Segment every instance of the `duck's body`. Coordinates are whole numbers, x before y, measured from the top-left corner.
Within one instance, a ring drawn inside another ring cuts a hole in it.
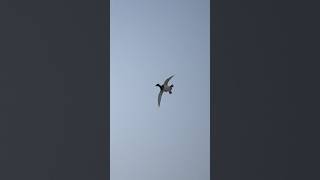
[[[161,99],[163,92],[169,92],[169,94],[172,94],[172,90],[174,86],[175,85],[171,85],[169,86],[168,84],[169,80],[175,75],[172,75],[172,76],[165,80],[164,84],[162,85],[156,84],[156,87],[157,85],[160,89],[160,91],[158,97],[158,106],[160,106]]]
[[[171,95],[172,91],[171,91],[173,87],[173,85],[169,86],[168,85],[164,85],[163,89],[165,92],[169,92]]]
[[[172,91],[173,85],[170,86],[166,85],[161,85],[157,84],[156,86],[160,87],[160,90],[165,92],[169,92],[171,95]]]

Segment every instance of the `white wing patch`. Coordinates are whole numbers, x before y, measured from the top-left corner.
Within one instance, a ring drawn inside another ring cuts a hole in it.
[[[174,75],[171,76],[167,79],[165,80],[164,85],[168,85],[168,83],[173,76],[174,78]]]

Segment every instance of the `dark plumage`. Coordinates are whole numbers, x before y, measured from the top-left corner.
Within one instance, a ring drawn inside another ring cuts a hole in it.
[[[158,84],[154,85],[157,86],[161,89],[160,90],[158,97],[158,106],[160,106],[161,98],[163,93],[165,92],[169,92],[169,94],[172,94],[172,88],[175,86],[171,85],[169,87],[168,83],[170,80],[174,75],[171,76],[167,79],[165,81],[163,85]]]

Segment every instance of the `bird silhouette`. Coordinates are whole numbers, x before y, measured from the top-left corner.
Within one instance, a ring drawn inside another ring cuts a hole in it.
[[[174,86],[173,84],[169,86],[168,83],[173,76],[174,78],[174,75],[171,76],[164,81],[163,85],[158,84],[154,85],[157,86],[161,89],[160,90],[158,97],[158,105],[160,108],[161,97],[162,99],[162,94],[165,92],[169,92],[169,94],[172,94],[172,89]]]

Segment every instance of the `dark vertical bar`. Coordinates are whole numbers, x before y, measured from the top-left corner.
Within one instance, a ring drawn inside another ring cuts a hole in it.
[[[0,179],[11,180],[23,179],[44,180],[69,180],[74,179],[79,180],[98,179],[105,180],[109,178],[109,72],[109,0],[95,0],[91,1],[79,0],[32,0],[28,1],[20,0],[0,1],[1,14],[0,43],[0,133]]]
[[[102,147],[98,150],[100,150],[97,155],[98,158],[101,158],[98,167],[98,173],[99,171],[98,179],[104,180],[109,180],[110,178],[110,132],[110,0],[99,0],[98,3],[98,18],[99,16],[97,39],[101,40],[97,43],[100,48],[98,52],[101,53],[101,58],[99,58],[99,69],[98,78],[101,78],[99,83],[101,87],[97,94],[101,104],[98,113],[101,113],[100,123],[100,127],[98,137],[100,138],[98,142]],[[101,94],[101,100],[99,97]]]
[[[101,12],[105,12],[107,13],[103,16],[106,17],[106,27],[105,31],[106,37],[106,47],[104,48],[106,52],[106,62],[105,60],[106,65],[106,69],[102,69],[103,72],[107,72],[104,74],[106,85],[105,89],[106,101],[105,100],[106,105],[104,106],[106,110],[106,115],[105,120],[106,118],[105,124],[106,122],[106,128],[104,136],[106,139],[101,140],[105,142],[106,142],[106,148],[105,152],[106,156],[106,179],[109,180],[110,178],[110,0],[106,0],[105,3],[106,10]]]
[[[210,57],[211,61],[210,72],[210,76],[211,86],[210,84],[211,92],[211,106],[210,110],[211,114],[210,115],[211,119],[210,136],[211,134],[210,141],[210,146],[211,150],[210,159],[210,168],[211,174],[210,179],[218,180],[221,176],[220,163],[219,165],[220,159],[220,135],[219,126],[220,128],[219,121],[220,123],[219,114],[219,103],[220,99],[219,94],[220,94],[219,87],[219,79],[218,79],[221,68],[219,64],[219,59],[220,47],[218,42],[220,41],[219,37],[220,31],[216,26],[220,23],[218,17],[220,11],[219,0],[215,0],[210,2]]]
[[[258,1],[250,0],[214,0],[214,57],[214,77],[215,81],[214,94],[214,162],[214,180],[232,180],[236,179],[257,180],[269,180],[320,179],[319,168],[320,155],[319,136],[320,116],[319,111],[320,93],[319,79],[320,75],[319,66],[319,55],[320,27],[318,21],[319,17],[318,4],[312,1],[307,2],[279,0]]]

